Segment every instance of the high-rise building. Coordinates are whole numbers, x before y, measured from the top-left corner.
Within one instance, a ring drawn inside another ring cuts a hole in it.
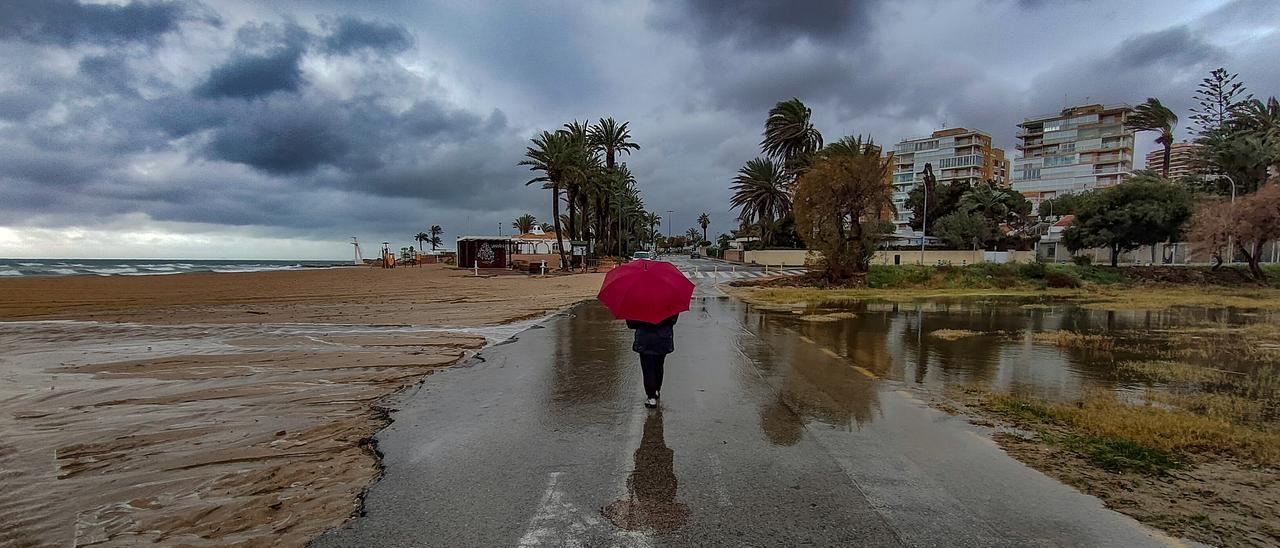
[[[1111,186],[1119,183],[1129,176],[1133,168],[1134,131],[1124,126],[1133,109],[1128,104],[1112,105],[1092,104],[1065,108],[1060,114],[1025,119],[1019,126],[1017,149],[1022,155],[1014,161],[1012,188],[1022,193],[1034,203],[1058,195]]]
[[[1170,166],[1167,178],[1176,179],[1183,177],[1201,175],[1202,171],[1197,165],[1196,158],[1198,154],[1198,144],[1185,142],[1172,144],[1170,152]],[[1163,167],[1163,148],[1162,146],[1146,154],[1146,169],[1161,172]]]
[[[922,183],[925,164],[930,163],[938,184],[964,181],[973,184],[992,179],[1001,185],[1008,184],[1009,164],[1002,149],[992,147],[991,136],[983,132],[964,128],[950,128],[933,132],[930,136],[903,140],[894,147],[893,201],[897,209],[897,215],[894,220],[900,234],[910,232],[909,223],[911,212],[907,205],[908,196],[911,190]]]

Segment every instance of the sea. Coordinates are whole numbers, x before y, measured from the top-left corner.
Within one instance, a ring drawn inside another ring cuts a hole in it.
[[[351,265],[351,261],[220,260],[193,260],[139,259],[0,259],[0,278],[26,276],[68,276],[83,275],[114,276],[118,275],[129,276],[162,275],[196,272],[248,272],[294,270],[310,268],[325,268]]]

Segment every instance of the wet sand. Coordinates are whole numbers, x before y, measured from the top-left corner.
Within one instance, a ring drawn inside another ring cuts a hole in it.
[[[82,277],[0,280],[0,389],[0,546],[131,545],[153,541],[171,545],[301,545],[357,512],[360,494],[381,471],[368,437],[387,423],[380,399],[523,327],[519,320],[534,318],[594,295],[602,276],[586,275],[541,279],[513,276],[474,278],[438,266],[385,271],[361,268],[308,271],[132,277]]]

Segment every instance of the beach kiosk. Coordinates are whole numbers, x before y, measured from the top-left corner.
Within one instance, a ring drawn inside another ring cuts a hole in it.
[[[457,266],[462,268],[507,269],[512,253],[512,241],[510,237],[490,236],[459,236],[457,240]]]

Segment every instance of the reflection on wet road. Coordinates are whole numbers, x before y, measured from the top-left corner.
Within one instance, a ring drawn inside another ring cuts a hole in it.
[[[366,515],[315,542],[320,546],[540,546],[761,545],[1159,545],[1168,540],[1008,457],[975,428],[918,402],[909,386],[977,378],[1013,383],[1032,375],[1027,346],[1016,341],[949,347],[915,334],[932,327],[934,310],[863,310],[835,322],[808,322],[791,313],[762,312],[719,294],[712,284],[700,282],[691,310],[683,315],[677,329],[676,352],[669,357],[661,411],[645,411],[637,357],[629,350],[631,333],[596,302],[584,303],[459,367],[433,376],[419,391],[400,396],[394,423],[378,436],[387,474],[366,498]],[[1015,329],[1016,321],[996,314],[963,312],[972,321]],[[1092,381],[1068,365],[1055,378],[1082,386]]]

